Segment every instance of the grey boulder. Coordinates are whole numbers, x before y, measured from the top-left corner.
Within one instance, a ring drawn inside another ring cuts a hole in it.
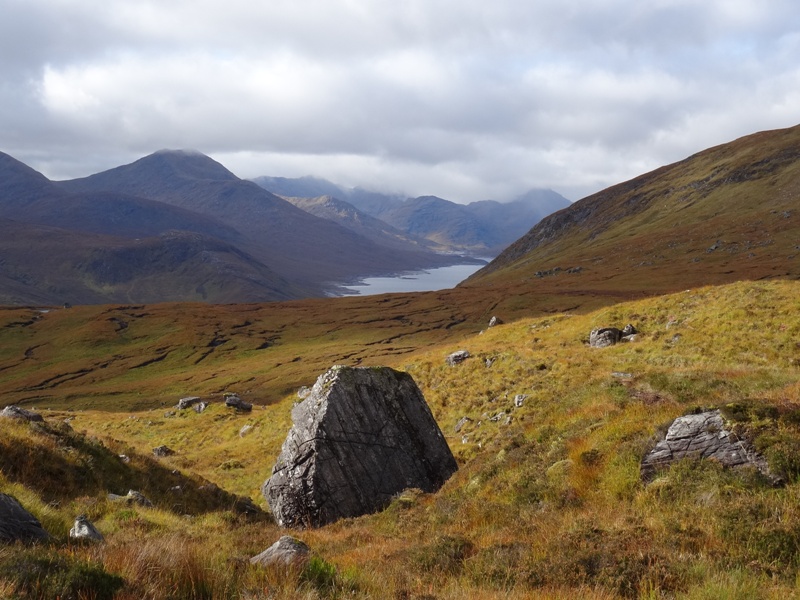
[[[422,394],[411,376],[387,367],[359,368],[335,366],[318,379],[309,396],[291,410],[293,423],[271,475],[261,489],[279,525],[292,527],[318,526],[344,518],[371,513],[384,508],[396,494],[408,488],[418,488],[426,492],[436,491],[457,469],[457,464]]]
[[[776,479],[770,472],[766,459],[755,451],[747,442],[728,430],[719,410],[714,410],[679,417],[671,424],[664,438],[642,460],[640,468],[641,478],[646,481],[651,479],[660,471],[668,467],[674,462],[685,458],[706,459],[713,459],[727,467],[753,466],[770,479],[777,483]]]
[[[450,366],[454,366],[464,361],[470,357],[470,353],[466,350],[460,350],[450,354],[446,359],[446,363]]]
[[[310,548],[304,543],[290,536],[285,535],[271,546],[259,554],[250,559],[250,564],[265,566],[276,565],[289,567],[292,566],[303,566],[309,561]]]
[[[622,330],[614,327],[608,327],[591,330],[589,340],[589,345],[592,347],[601,348],[613,345],[619,342],[623,338]]]
[[[98,542],[104,542],[104,537],[88,519],[85,515],[79,515],[75,520],[73,527],[69,530],[69,538],[76,540],[84,540]]]
[[[32,422],[42,422],[44,420],[41,414],[27,410],[15,405],[9,405],[4,408],[0,414],[3,417],[21,420],[26,420]]]
[[[0,493],[0,543],[12,543],[17,541],[28,542],[41,542],[49,540],[50,536],[43,528],[38,520],[26,510],[22,506],[17,499],[10,495]]]

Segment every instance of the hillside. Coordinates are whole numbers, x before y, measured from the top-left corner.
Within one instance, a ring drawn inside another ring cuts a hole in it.
[[[418,269],[432,264],[439,265],[441,258],[430,253],[394,251],[380,246],[331,221],[313,216],[251,182],[240,179],[211,158],[196,152],[164,150],[147,156],[133,163],[77,180],[59,182],[60,188],[75,193],[110,192],[133,195],[189,210],[217,220],[238,231],[245,239],[238,247],[294,283],[323,289],[335,282],[371,275]]]
[[[800,276],[800,215],[797,210],[800,193],[800,126],[759,133],[710,149],[590,196],[544,219],[488,265],[472,276],[466,285],[518,285],[555,275],[561,291],[594,290],[647,290],[654,293],[738,279],[793,278]],[[580,268],[580,273],[565,274],[565,270]]]
[[[290,532],[311,546],[318,557],[307,570],[286,573],[249,567],[243,562],[285,533],[269,522],[252,523],[228,510],[189,520],[171,511],[168,490],[150,489],[158,508],[120,507],[103,499],[103,492],[89,486],[62,492],[61,508],[47,505],[53,495],[2,466],[1,489],[16,494],[59,538],[46,556],[63,553],[63,563],[50,562],[51,579],[81,560],[96,578],[118,574],[125,582],[118,598],[190,598],[200,585],[208,597],[244,598],[268,588],[273,598],[575,598],[600,599],[650,597],[772,599],[791,597],[797,584],[800,520],[796,511],[800,396],[800,355],[797,347],[799,282],[760,282],[694,289],[672,295],[614,305],[584,314],[563,313],[522,320],[387,360],[411,373],[421,387],[461,467],[437,494],[405,492],[384,512],[315,529]],[[130,413],[40,411],[49,423],[60,423],[67,415],[76,433],[142,459],[155,445],[168,444],[177,454],[157,461],[165,469],[196,475],[263,504],[258,491],[285,436],[294,394],[286,394],[244,416],[228,411],[215,395],[207,412],[156,410]],[[702,408],[719,408],[756,446],[787,483],[776,488],[752,471],[724,470],[712,461],[679,463],[649,483],[641,481],[638,463],[672,419]],[[101,549],[65,545],[66,528],[77,511],[87,513],[109,540]],[[640,329],[637,341],[603,349],[589,348],[585,342],[591,328],[631,322]],[[4,436],[22,447],[44,448],[61,443],[45,431],[0,421]],[[12,589],[21,576],[8,554],[0,553],[0,589]],[[455,349],[468,349],[473,357],[455,367],[446,366],[443,358]],[[200,362],[185,361],[184,373],[217,371]],[[67,471],[85,468],[78,455],[61,466]],[[135,379],[147,368],[130,372]]]

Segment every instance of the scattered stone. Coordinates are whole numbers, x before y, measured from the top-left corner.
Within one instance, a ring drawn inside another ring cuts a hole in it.
[[[96,542],[104,542],[104,537],[88,519],[84,514],[77,516],[73,526],[69,532],[69,538],[77,540],[84,540]]]
[[[125,464],[131,463],[130,462],[130,457],[124,454],[120,454],[119,456],[118,454],[119,459]]]
[[[169,491],[175,493],[179,494],[183,493],[183,489],[181,485],[176,485],[169,488]]]
[[[252,425],[246,424],[240,429],[239,433],[239,437],[242,438],[246,436],[248,434],[253,430],[253,426]]]
[[[165,412],[164,415],[165,418],[170,418],[176,416],[176,412],[171,410]]]
[[[303,386],[298,389],[297,393],[297,397],[301,399],[305,399],[306,398],[310,395],[311,391],[311,389],[307,386]]]
[[[250,563],[254,565],[268,566],[275,565],[288,567],[292,566],[303,567],[309,560],[310,549],[305,543],[290,536],[283,536],[266,550],[250,559]]]
[[[161,458],[173,455],[175,454],[175,451],[165,445],[161,445],[152,449],[152,452],[154,456]]]
[[[485,366],[486,368],[490,368],[494,363],[496,360],[496,358],[492,357],[490,357],[485,359]]]
[[[473,421],[472,419],[467,416],[465,416],[460,419],[459,420],[454,427],[454,431],[455,433],[459,433],[464,426],[468,423]]]
[[[207,408],[208,404],[205,402],[201,401],[194,405],[193,408],[194,411],[199,414],[201,413]]]
[[[262,492],[280,526],[318,526],[344,518],[367,514],[384,508],[398,492],[414,487],[429,493],[437,490],[458,468],[446,441],[417,385],[409,374],[384,367],[362,368],[335,366],[317,380],[308,398],[294,406],[292,413],[293,426],[289,432],[270,477],[262,487]]]
[[[653,478],[657,472],[670,466],[673,462],[686,458],[715,459],[726,467],[753,466],[774,482],[775,478],[770,472],[766,459],[755,451],[747,442],[725,428],[725,423],[718,409],[697,414],[688,415],[677,418],[670,426],[664,439],[657,444],[655,448],[648,453],[641,462],[640,473],[643,480],[647,481]]]
[[[225,393],[224,396],[225,405],[234,409],[246,412],[252,411],[252,404],[249,403],[241,399],[238,394],[232,393]]]
[[[176,408],[180,410],[184,410],[189,408],[195,405],[201,401],[201,398],[196,396],[189,396],[191,397],[180,398],[177,404]]]
[[[590,334],[589,343],[590,347],[601,348],[613,345],[619,342],[622,337],[622,332],[619,328],[612,327],[593,329]]]
[[[636,328],[631,324],[627,324],[622,330],[622,336],[625,337],[637,334],[638,332]]]
[[[630,379],[634,376],[633,375],[632,373],[615,371],[611,373],[612,377],[624,379]]]
[[[524,394],[517,394],[514,399],[514,403],[515,407],[519,408],[523,406],[524,402],[527,398],[528,396]]]
[[[446,363],[450,366],[454,366],[462,362],[470,357],[470,353],[466,350],[460,350],[450,354],[446,359]]]
[[[26,420],[30,422],[43,422],[44,420],[41,414],[24,409],[16,405],[9,405],[4,408],[0,414],[1,417],[3,417],[21,420]]]
[[[488,324],[488,327],[492,327],[503,324],[503,321],[499,318],[495,316],[492,316]]]
[[[112,501],[124,501],[130,504],[136,504],[145,507],[153,507],[152,502],[139,492],[134,490],[129,490],[128,495],[122,496],[111,493],[108,494],[108,499]]]
[[[28,542],[41,542],[49,540],[50,536],[44,529],[36,518],[26,510],[22,506],[16,498],[0,492],[0,543],[12,543],[17,541]]]
[[[488,418],[488,421],[493,422],[497,422],[504,418],[506,415],[506,413],[501,411],[493,416]]]

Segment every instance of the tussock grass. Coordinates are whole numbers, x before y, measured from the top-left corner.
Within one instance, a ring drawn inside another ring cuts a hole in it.
[[[64,455],[59,472],[71,476],[86,469],[85,457],[94,455],[103,472],[64,487],[57,508],[48,504],[55,491],[5,464],[0,487],[10,490],[57,533],[54,551],[97,565],[126,581],[116,598],[728,598],[784,598],[796,596],[800,565],[800,335],[800,289],[796,282],[762,282],[703,288],[601,308],[588,314],[569,313],[519,320],[407,356],[401,364],[419,383],[461,466],[437,494],[406,490],[384,512],[295,533],[313,548],[315,557],[309,570],[280,571],[252,568],[246,560],[271,544],[283,533],[271,522],[250,522],[226,506],[210,507],[190,519],[164,499],[168,491],[153,487],[156,509],[115,505],[103,499],[115,469],[106,468],[99,445],[132,454],[131,469],[185,472],[262,503],[259,492],[289,426],[293,394],[243,415],[215,403],[201,415],[190,411],[168,415],[166,409],[129,413],[42,411],[50,423],[71,415],[72,433],[49,433],[21,424],[2,423],[4,438],[34,458]],[[787,483],[777,488],[753,471],[724,469],[714,462],[683,461],[645,485],[638,474],[641,459],[674,418],[701,408],[719,408],[739,434],[749,437]],[[104,547],[76,547],[66,542],[66,531],[75,511],[87,512],[109,539]],[[636,341],[604,349],[589,348],[585,343],[591,328],[631,322],[641,331]],[[445,365],[446,354],[463,347],[473,356],[454,368]],[[176,450],[175,456],[154,460],[147,453],[162,442]],[[454,427],[465,416],[470,418],[456,434]],[[63,453],[68,439],[77,450]],[[241,437],[243,424],[254,428]]]

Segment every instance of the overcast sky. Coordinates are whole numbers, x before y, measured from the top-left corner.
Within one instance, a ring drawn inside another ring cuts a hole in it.
[[[0,0],[0,149],[56,180],[83,176],[129,162],[162,148],[196,149],[215,158],[240,177],[318,175],[344,185],[417,195],[432,194],[460,202],[491,198],[505,200],[534,187],[549,187],[574,200],[695,152],[752,132],[800,124],[800,10],[792,0],[301,0]]]

